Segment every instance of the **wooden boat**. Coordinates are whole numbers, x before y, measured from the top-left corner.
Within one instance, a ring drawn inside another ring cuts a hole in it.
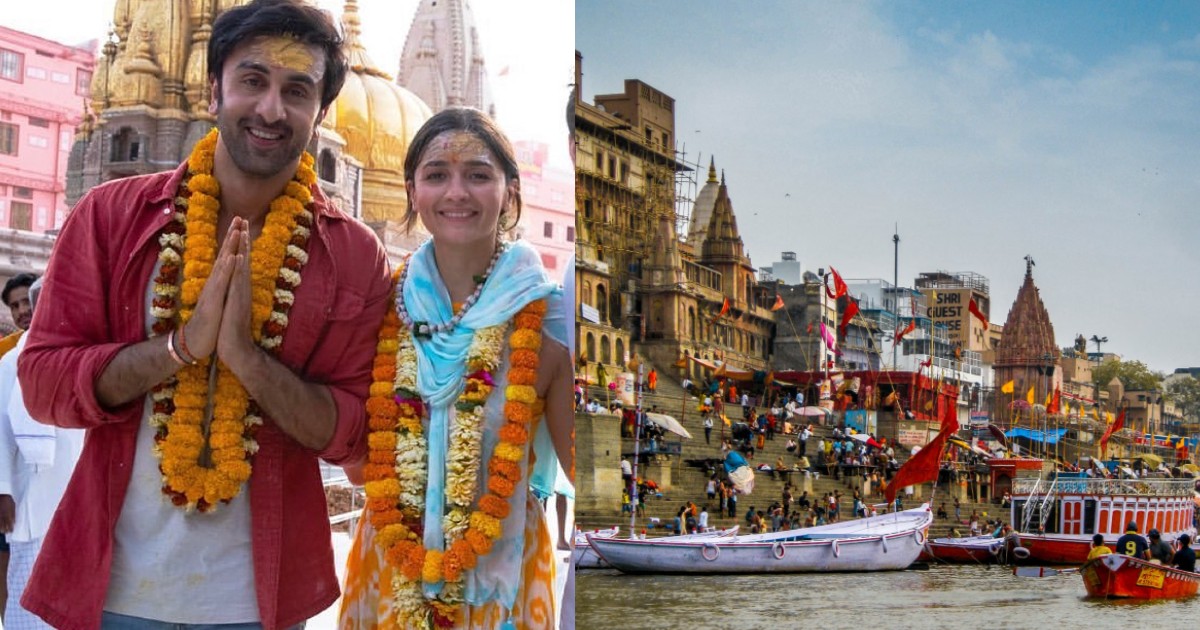
[[[577,569],[600,569],[611,568],[606,561],[597,554],[588,541],[588,536],[607,539],[613,538],[618,534],[619,527],[596,530],[589,532],[575,531],[575,545],[572,555],[572,561]],[[737,535],[740,527],[734,526],[730,528],[679,536],[669,537],[673,541],[698,539],[719,538],[729,538]]]
[[[1093,534],[1100,533],[1111,547],[1123,533],[1128,523],[1137,522],[1140,533],[1156,527],[1165,540],[1174,540],[1181,534],[1195,535],[1193,516],[1196,509],[1192,479],[1098,479],[1060,473],[1043,479],[1014,479],[1012,494],[1011,522],[1016,530],[1013,556],[1017,561],[1041,564],[1062,564],[1081,565],[1087,560]]]
[[[1168,599],[1190,597],[1196,595],[1200,586],[1200,574],[1149,562],[1130,556],[1115,553],[1098,557],[1084,564],[1080,571],[1089,597],[1100,598]]]
[[[997,562],[1004,554],[1006,542],[1004,538],[996,538],[990,535],[964,537],[928,539],[918,560],[924,562],[939,562],[956,564],[960,563],[965,564],[990,563]]]
[[[819,526],[780,532],[739,536],[729,539],[684,540],[674,537],[651,540],[629,540],[610,538],[590,538],[591,545],[611,566],[627,573],[779,573],[902,570],[912,564],[921,552],[933,515],[927,503],[918,508],[895,513]]]

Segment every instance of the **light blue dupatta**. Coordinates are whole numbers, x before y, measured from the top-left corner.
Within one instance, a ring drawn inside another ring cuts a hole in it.
[[[455,415],[454,404],[464,385],[466,356],[476,330],[509,322],[527,303],[549,296],[556,290],[556,285],[548,280],[536,250],[522,240],[509,244],[485,282],[479,299],[465,314],[454,330],[425,339],[414,338],[418,364],[418,390],[429,407],[428,448],[428,480],[424,521],[424,543],[427,549],[444,550],[442,519],[445,508],[446,459],[448,438]],[[412,320],[426,322],[432,325],[448,322],[453,316],[450,297],[437,269],[433,241],[427,241],[411,256],[403,290],[406,308]],[[511,607],[513,600],[504,593],[473,593],[472,580],[468,579],[466,596],[469,603],[478,604],[496,595],[504,595],[505,605]],[[495,444],[495,436],[487,434],[494,423],[485,424],[483,456],[486,463]],[[440,592],[441,584],[425,586],[428,595]],[[495,404],[485,406],[485,416],[494,417]],[[524,503],[514,506],[513,511],[524,512]],[[504,398],[493,394],[488,402]],[[496,379],[499,387],[505,380]]]

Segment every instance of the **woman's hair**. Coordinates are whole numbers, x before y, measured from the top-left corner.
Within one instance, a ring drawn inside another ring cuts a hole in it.
[[[404,180],[416,186],[415,170],[421,158],[433,139],[446,132],[457,131],[468,133],[482,141],[499,162],[507,184],[514,181],[518,183],[509,200],[509,208],[501,208],[499,231],[504,232],[516,226],[520,218],[522,207],[519,183],[520,179],[519,169],[511,143],[491,118],[480,110],[466,107],[451,107],[439,112],[429,119],[418,131],[409,145],[404,164]],[[410,201],[402,223],[406,231],[412,230],[419,215]]]

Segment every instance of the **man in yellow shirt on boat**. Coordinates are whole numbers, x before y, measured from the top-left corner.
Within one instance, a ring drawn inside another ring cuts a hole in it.
[[[1092,547],[1087,557],[1088,561],[1102,556],[1111,554],[1113,552],[1104,544],[1104,536],[1101,534],[1094,534],[1092,542]]]

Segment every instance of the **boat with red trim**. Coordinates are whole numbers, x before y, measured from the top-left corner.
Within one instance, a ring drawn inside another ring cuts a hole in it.
[[[1102,534],[1108,546],[1113,546],[1131,521],[1138,523],[1142,531],[1157,528],[1165,540],[1173,540],[1186,533],[1195,538],[1194,518],[1196,509],[1193,479],[1121,479],[1089,478],[1077,473],[1057,472],[1041,478],[1019,478],[1013,480],[1011,520],[1019,532],[1010,536],[1014,540],[1013,557],[1018,560],[1047,564],[1081,565],[1086,561],[1094,534]]]
[[[989,535],[930,539],[926,541],[925,548],[918,560],[920,562],[938,562],[954,564],[984,564],[997,562],[1003,557],[1006,546],[1006,540]]]
[[[1115,553],[1098,557],[1085,563],[1080,572],[1089,597],[1098,598],[1166,599],[1185,598],[1195,596],[1200,588],[1200,574],[1189,572],[1125,555]]]

